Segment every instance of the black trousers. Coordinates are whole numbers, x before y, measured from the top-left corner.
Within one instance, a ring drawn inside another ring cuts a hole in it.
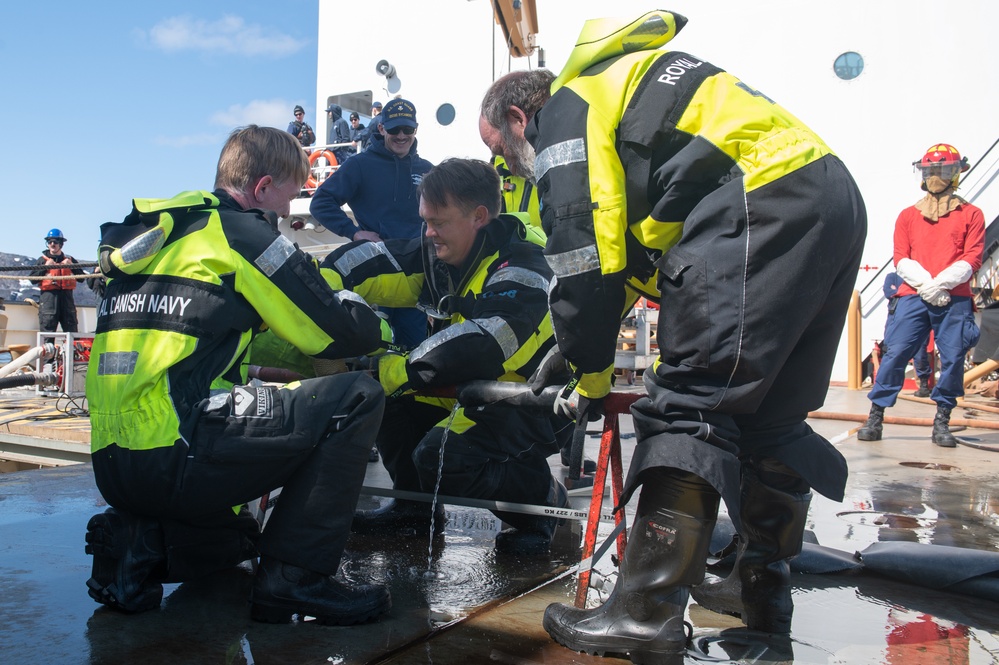
[[[38,315],[39,319],[39,330],[43,332],[56,332],[58,325],[62,326],[62,332],[78,332],[78,321],[73,290],[66,290],[61,289],[41,291]]]
[[[378,448],[396,489],[433,493],[440,472],[439,493],[443,495],[542,505],[546,502],[553,480],[546,457],[559,451],[560,433],[554,432],[546,415],[519,412],[509,407],[499,407],[487,412],[477,411],[470,416],[461,410],[448,430],[450,400],[422,401],[409,396],[389,400],[382,428],[378,436]],[[534,518],[526,515],[493,511],[501,520],[516,528],[531,527]]]
[[[828,156],[747,194],[740,179],[733,180],[705,198],[686,221],[681,239],[660,261],[661,305],[658,332],[661,360],[644,375],[649,394],[632,407],[639,441],[626,486],[627,497],[642,480],[642,471],[654,467],[677,467],[702,476],[720,491],[738,525],[740,464],[754,457],[778,459],[803,477],[817,492],[841,501],[848,471],[843,456],[804,423],[808,413],[823,404],[866,236],[866,209],[855,183],[839,159]]]
[[[379,383],[360,372],[309,379],[283,388],[236,386],[230,392],[202,402],[190,437],[165,448],[135,451],[114,444],[92,455],[95,475],[101,493],[113,507],[162,521],[171,580],[177,581],[236,563],[244,540],[255,536],[256,524],[232,510],[282,486],[282,492],[257,545],[260,554],[324,574],[334,574],[338,568],[365,474],[369,454],[384,408],[384,395]]]

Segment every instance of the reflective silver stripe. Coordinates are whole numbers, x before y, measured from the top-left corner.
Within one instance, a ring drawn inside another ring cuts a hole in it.
[[[142,234],[125,244],[120,250],[122,259],[126,265],[140,260],[158,253],[163,246],[166,238],[165,230],[161,227],[156,227]]]
[[[589,246],[559,254],[546,256],[547,262],[557,277],[562,278],[600,269],[599,255],[595,244]]]
[[[98,375],[130,375],[134,373],[137,362],[138,354],[137,350],[127,352],[104,352],[100,354],[98,365]]]
[[[361,303],[367,306],[368,304],[360,295],[352,291],[346,289],[342,289],[334,292],[334,297],[337,302],[342,304],[345,301]]]
[[[547,292],[549,284],[548,280],[536,272],[524,268],[516,267],[505,267],[494,273],[486,282],[486,286],[497,283],[507,281],[514,282],[525,286],[529,288],[535,288],[543,290]]]
[[[410,362],[412,362],[420,359],[441,345],[464,335],[481,335],[483,332],[481,328],[470,321],[466,321],[461,323],[450,326],[428,338],[412,351],[409,356]]]
[[[583,138],[578,138],[561,142],[545,148],[535,159],[535,176],[537,180],[541,179],[549,169],[574,163],[586,161],[586,146]]]
[[[282,267],[289,257],[295,253],[296,249],[295,244],[284,236],[278,236],[271,244],[254,262],[256,265],[266,276],[271,277],[276,271]]]
[[[427,339],[411,352],[409,357],[411,362],[417,361],[441,345],[464,335],[481,335],[486,332],[498,343],[504,356],[504,360],[508,360],[519,348],[515,334],[506,321],[499,317],[492,317],[488,319],[474,319],[450,326]]]
[[[504,361],[509,359],[517,352],[519,345],[515,333],[506,321],[499,317],[491,317],[487,319],[473,319],[474,322],[493,337],[499,345],[503,353]]]
[[[365,242],[347,251],[334,262],[335,269],[342,277],[346,278],[354,268],[381,255],[386,257],[397,271],[402,272],[402,268],[388,250],[383,242]]]

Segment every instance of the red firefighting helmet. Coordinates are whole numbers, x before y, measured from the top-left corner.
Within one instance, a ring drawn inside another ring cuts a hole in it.
[[[926,175],[930,169],[939,173],[943,170],[952,173],[951,177],[956,177],[958,173],[967,171],[969,167],[966,157],[962,157],[957,149],[951,145],[942,143],[931,146],[920,160],[913,162],[913,166],[921,171]],[[944,175],[945,179],[951,179]]]

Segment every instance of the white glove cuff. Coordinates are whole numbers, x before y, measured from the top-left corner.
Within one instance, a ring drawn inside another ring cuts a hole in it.
[[[928,283],[933,279],[929,272],[913,259],[904,258],[900,259],[896,267],[896,271],[903,280],[912,287],[918,290],[922,286]]]
[[[949,291],[959,285],[967,282],[971,277],[973,273],[971,265],[965,261],[959,260],[939,273],[934,280],[940,287]]]

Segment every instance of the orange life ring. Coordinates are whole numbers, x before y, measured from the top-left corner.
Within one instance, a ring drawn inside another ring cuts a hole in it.
[[[310,154],[308,159],[310,167],[310,173],[305,186],[310,192],[314,192],[325,178],[319,179],[313,175],[312,170],[315,166],[316,161],[321,158],[325,158],[329,167],[334,167],[338,166],[338,161],[333,152],[328,150],[314,151]]]

